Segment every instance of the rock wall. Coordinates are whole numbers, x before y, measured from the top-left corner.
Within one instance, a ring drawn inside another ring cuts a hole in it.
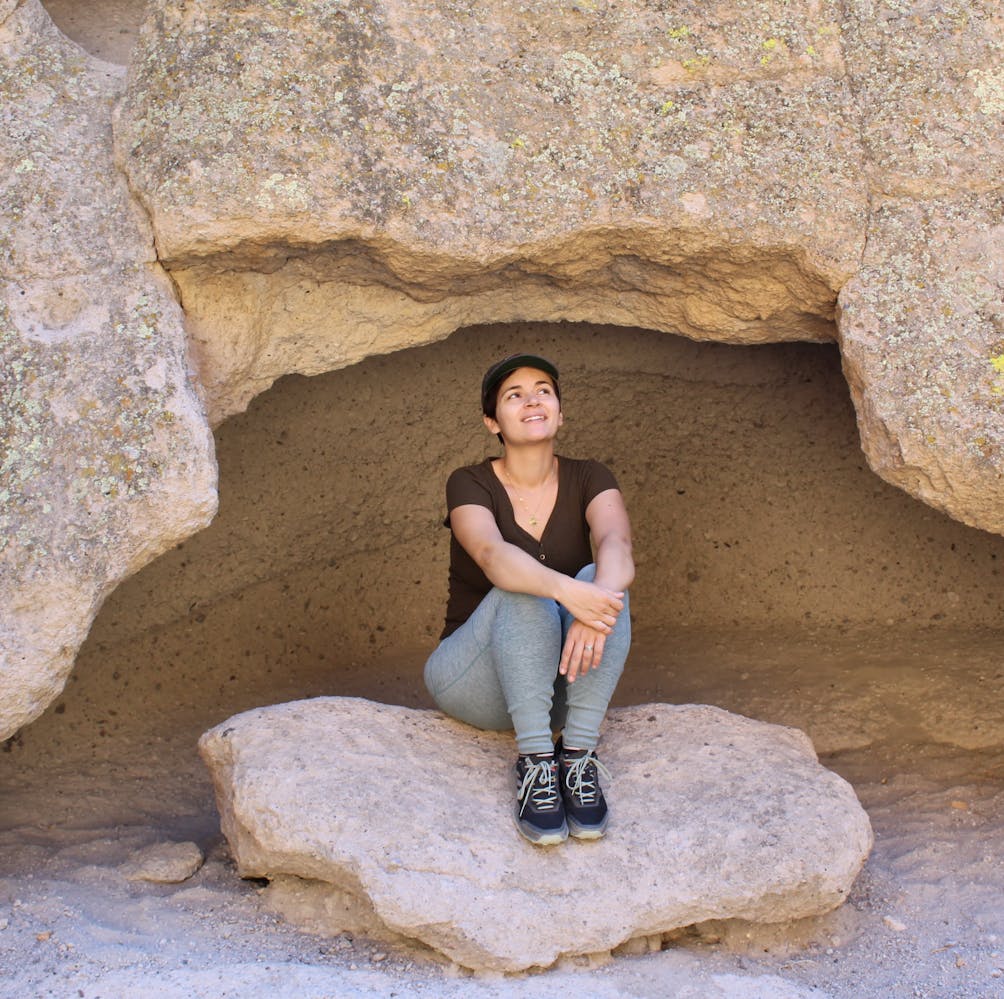
[[[604,0],[559,9],[540,0],[484,5],[455,2],[152,2],[126,82],[59,35],[36,0],[0,2],[3,114],[2,247],[4,384],[3,734],[31,719],[59,690],[96,607],[118,580],[211,518],[214,502],[210,438],[196,390],[212,424],[235,412],[285,372],[315,373],[446,336],[460,325],[521,320],[589,320],[737,343],[838,338],[868,460],[883,477],[965,523],[1004,533],[1004,343],[1001,331],[1001,25],[995,2],[825,0],[618,5]],[[111,107],[121,98],[112,165]]]
[[[211,434],[189,378],[182,316],[168,279],[156,262],[150,228],[130,197],[124,178],[113,168],[111,114],[125,84],[121,69],[92,59],[61,35],[36,1],[0,6],[0,343],[2,455],[0,485],[0,737],[37,716],[60,692],[96,611],[110,589],[156,556],[209,522],[216,508],[215,464]]]
[[[400,346],[442,338],[462,325],[519,320],[585,320],[651,328],[734,342],[828,339],[837,291],[857,269],[864,241],[867,200],[851,90],[843,72],[836,4],[719,4],[714,19],[696,5],[670,14],[642,3],[625,12],[605,3],[560,10],[536,0],[509,4],[399,3],[314,3],[296,7],[205,2],[181,9],[157,3],[135,55],[117,137],[122,165],[153,220],[159,255],[179,283],[213,422],[239,409],[278,376],[292,370],[313,374]]]

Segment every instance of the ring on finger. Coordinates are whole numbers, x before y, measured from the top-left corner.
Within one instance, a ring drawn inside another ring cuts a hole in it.
[[[584,645],[584,651],[589,651],[591,652],[593,650],[594,646],[590,644]]]

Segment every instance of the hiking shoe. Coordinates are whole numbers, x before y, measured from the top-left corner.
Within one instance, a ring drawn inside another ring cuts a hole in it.
[[[517,784],[517,807],[515,816],[518,829],[525,838],[536,845],[554,845],[562,842],[569,836],[561,793],[558,786],[557,763],[552,755],[533,754],[519,757],[515,768]]]
[[[608,808],[599,784],[599,773],[610,780],[610,773],[597,758],[593,750],[564,750],[559,744],[559,763],[560,785],[569,831],[573,837],[586,840],[603,837],[608,821]]]

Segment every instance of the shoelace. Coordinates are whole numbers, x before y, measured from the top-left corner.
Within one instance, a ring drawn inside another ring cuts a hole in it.
[[[535,807],[542,810],[547,810],[557,807],[559,800],[558,786],[555,780],[556,766],[554,760],[546,758],[536,762],[529,762],[519,790],[518,796],[521,801],[520,814],[521,817],[531,796]]]
[[[598,758],[590,751],[569,763],[565,780],[566,786],[571,794],[575,796],[585,805],[591,805],[595,803],[598,792],[597,783],[598,777],[597,770],[608,780],[612,779],[609,771]]]

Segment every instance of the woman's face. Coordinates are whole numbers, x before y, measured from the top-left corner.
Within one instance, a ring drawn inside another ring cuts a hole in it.
[[[484,416],[485,424],[492,433],[501,433],[507,444],[524,443],[553,439],[563,420],[560,405],[552,379],[547,373],[535,368],[526,367],[515,370],[502,381],[498,389],[495,418]]]

